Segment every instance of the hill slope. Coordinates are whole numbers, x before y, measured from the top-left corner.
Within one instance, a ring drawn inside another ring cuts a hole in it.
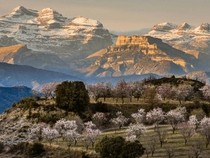
[[[78,78],[68,75],[56,72],[38,69],[29,66],[19,65],[15,65],[4,63],[0,63],[0,84],[3,86],[9,87],[18,85],[22,85],[30,87],[32,86],[33,82],[38,82],[36,83],[43,84],[49,82],[57,81],[72,80],[78,80]]]
[[[13,104],[26,97],[32,96],[32,93],[30,88],[24,87],[0,87],[0,113],[2,112]]]

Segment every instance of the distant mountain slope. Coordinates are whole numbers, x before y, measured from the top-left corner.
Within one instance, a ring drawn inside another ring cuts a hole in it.
[[[93,54],[86,58],[87,61],[91,60],[93,63],[87,68],[83,71],[90,76],[106,77],[107,76],[117,76],[136,75],[147,74],[151,73],[161,75],[170,75],[175,74],[179,75],[194,70],[196,66],[196,59],[195,57],[184,52],[174,48],[167,44],[163,42],[159,39],[147,36],[119,36],[115,44],[115,45],[109,47],[105,50],[100,51]]]
[[[13,65],[5,63],[0,63],[0,82],[1,86],[9,87],[18,85],[22,85],[26,86],[31,87],[33,82],[37,82],[40,84],[56,81],[73,80],[79,80],[78,78],[68,75],[61,73],[50,71],[38,69],[29,66],[19,65]]]
[[[180,25],[179,25],[166,22],[164,23],[158,24],[153,27],[150,32],[146,35],[162,39],[165,42],[176,48],[194,56],[197,58],[197,68],[202,71],[210,71],[210,24],[206,23],[204,23],[197,27],[192,26],[188,23],[184,23]]]
[[[5,109],[9,108],[12,104],[17,102],[22,99],[26,97],[32,96],[32,93],[30,88],[24,87],[0,87],[0,113],[4,111]]]
[[[48,54],[44,52],[38,52],[28,49],[26,45],[20,44],[15,44],[15,45],[0,47],[0,62],[3,62],[12,64],[25,65],[29,65],[37,68],[60,72],[71,73],[67,64],[57,56],[53,54]]]
[[[70,70],[77,70],[78,64],[80,64],[78,61],[86,57],[92,53],[104,48],[112,44],[111,35],[108,30],[103,27],[103,24],[96,20],[91,19],[84,17],[78,16],[80,17],[69,18],[65,17],[56,11],[50,8],[45,8],[39,11],[26,8],[22,6],[18,6],[18,7],[12,10],[12,12],[4,16],[0,17],[0,46],[10,46],[18,44],[26,45],[29,50],[20,50],[22,59],[15,63],[17,64],[24,64],[32,66],[39,68],[50,70],[58,70],[61,72],[67,72],[70,74],[73,72]],[[47,65],[43,64],[45,60]],[[12,62],[10,61],[4,61],[7,62]],[[30,56],[30,62],[28,58],[29,58]]]

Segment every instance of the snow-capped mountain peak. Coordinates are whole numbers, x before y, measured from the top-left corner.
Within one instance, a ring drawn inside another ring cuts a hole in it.
[[[66,17],[62,17],[64,16],[51,8],[45,8],[43,9],[40,11],[39,11],[37,20],[38,20],[39,23],[43,25],[52,25],[52,24],[57,27],[61,25],[59,24],[62,23],[66,21],[67,19]]]
[[[178,26],[178,30],[188,30],[192,28],[192,26],[185,22],[183,23],[182,24]]]
[[[96,27],[102,26],[102,25],[99,21],[87,18],[86,18],[82,16],[78,16],[80,17],[76,17],[70,22],[77,25],[91,26]]]
[[[7,16],[0,17],[0,46],[9,46],[21,43],[27,46],[27,47],[31,53],[30,58],[31,62],[26,63],[28,57],[26,57],[29,52],[21,52],[25,55],[19,63],[23,63],[40,68],[46,68],[51,70],[57,63],[59,72],[62,66],[62,71],[66,73],[69,68],[76,69],[77,64],[75,59],[81,59],[89,55],[94,52],[104,48],[112,44],[111,35],[108,30],[104,28],[102,24],[96,20],[91,19],[83,17],[71,17],[67,18],[58,12],[50,8],[45,8],[39,11],[34,11],[20,6],[16,8]],[[17,64],[17,55],[11,57],[6,61],[10,61]],[[48,55],[46,60],[42,58],[43,53]],[[60,64],[58,64],[58,60]],[[0,59],[1,62],[1,56]]]
[[[19,7],[14,8],[10,14],[8,16],[10,15],[15,16],[27,15],[31,16],[35,16],[37,13],[38,12],[30,9],[26,9],[26,8],[22,6],[17,6]]]
[[[176,28],[177,26],[177,25],[172,23],[166,22],[162,23],[161,23],[153,26],[152,30],[159,31],[164,31],[162,32],[167,31],[168,31]]]
[[[208,32],[210,32],[210,24],[208,23],[203,23],[195,29],[195,31]]]

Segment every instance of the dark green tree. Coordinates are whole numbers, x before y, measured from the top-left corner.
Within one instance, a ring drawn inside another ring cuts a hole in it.
[[[100,142],[96,144],[96,149],[95,147],[96,152],[100,153],[100,156],[103,158],[137,158],[143,155],[144,153],[144,149],[140,143],[138,141],[134,142],[126,142],[125,139],[119,136],[117,137],[108,138],[110,137],[104,137]]]
[[[58,107],[67,111],[71,111],[79,113],[84,111],[87,106],[88,105],[90,100],[89,97],[88,92],[83,82],[79,81],[75,81],[71,82],[66,81],[57,86],[55,93],[56,93],[56,103]]]
[[[141,144],[137,141],[133,142],[126,142],[124,146],[122,147],[122,151],[120,155],[121,155],[121,158],[138,158],[144,154],[144,150],[145,150]]]

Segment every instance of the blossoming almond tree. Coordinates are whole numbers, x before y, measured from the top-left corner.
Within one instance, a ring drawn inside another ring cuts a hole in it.
[[[76,121],[74,120],[69,121],[71,120],[60,119],[62,120],[59,120],[55,123],[54,128],[58,131],[61,136],[61,137],[65,138],[63,137],[66,132],[69,131],[73,130],[77,130],[77,126],[78,128]]]
[[[183,123],[179,124],[179,127],[180,133],[182,136],[185,142],[185,146],[186,145],[188,141],[195,133],[195,129],[193,125],[188,122],[181,122]]]
[[[89,122],[84,123],[85,127],[83,137],[84,135],[84,142],[87,150],[90,145],[91,145],[93,149],[96,140],[97,138],[101,133],[102,132],[98,129],[97,129],[96,125],[91,122],[93,121],[89,121]]]
[[[165,118],[165,116],[163,110],[160,108],[154,108],[153,110],[149,111],[146,115],[146,120],[150,123],[156,124],[155,125],[155,127],[158,127],[159,123],[161,123]]]
[[[68,130],[64,135],[65,139],[67,140],[68,144],[67,143],[69,150],[70,148],[72,145],[72,144],[76,145],[78,141],[78,139],[82,136],[75,130]]]
[[[95,113],[92,117],[93,122],[99,127],[101,127],[107,120],[106,115],[105,114],[101,112],[96,112],[98,113]]]
[[[43,133],[42,135],[43,131],[43,130],[47,125],[44,123],[41,123],[33,125],[33,127],[29,129],[29,136],[31,140],[36,140],[41,141],[43,138]]]
[[[206,146],[207,148],[210,142],[210,118],[205,117],[201,120],[200,125],[201,129],[201,133],[204,137],[205,135],[206,141]]]
[[[141,136],[145,133],[146,129],[144,125],[142,124],[130,124],[127,130],[126,130],[128,138],[129,137],[130,137],[134,135],[136,136],[136,139],[140,139]]]
[[[139,123],[139,124],[144,122],[146,115],[145,110],[143,109],[139,109],[137,113],[135,113],[131,114],[131,117],[135,119],[134,120],[137,122],[135,123]]]
[[[168,123],[171,125],[173,133],[174,133],[177,128],[177,125],[181,122],[185,121],[186,108],[184,107],[180,107],[178,108],[177,108],[173,110],[171,110],[167,113],[166,114],[166,118]]]
[[[53,140],[59,137],[59,132],[55,129],[49,127],[45,127],[44,129],[43,127],[43,133],[42,131],[43,137],[43,138],[47,140],[48,141],[49,141],[51,147],[51,145]]]
[[[127,123],[128,119],[121,113],[123,112],[118,112],[116,113],[117,117],[112,119],[111,118],[111,122],[115,125],[120,129],[123,127],[121,126],[123,126]]]

